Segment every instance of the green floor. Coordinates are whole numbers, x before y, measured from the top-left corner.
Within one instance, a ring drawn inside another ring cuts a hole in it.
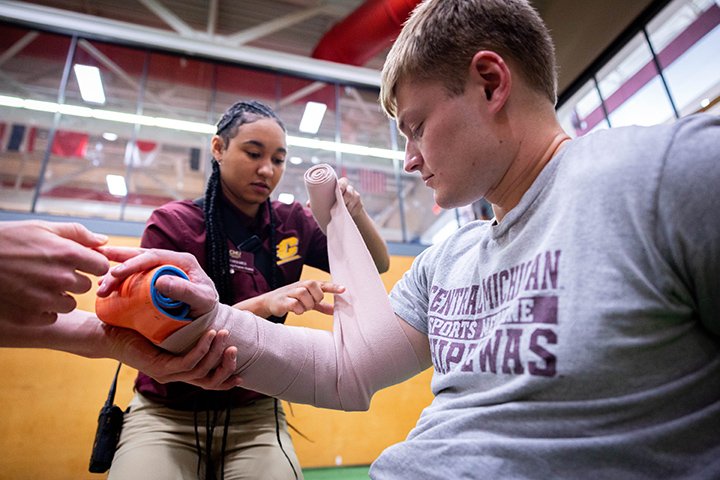
[[[369,466],[355,466],[353,467],[304,469],[303,473],[305,480],[368,480],[368,474]]]

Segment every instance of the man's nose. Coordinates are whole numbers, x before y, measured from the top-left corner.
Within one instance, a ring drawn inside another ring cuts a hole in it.
[[[417,170],[421,167],[422,161],[422,157],[419,151],[409,142],[408,142],[406,146],[404,162],[404,170],[409,173],[413,171]]]

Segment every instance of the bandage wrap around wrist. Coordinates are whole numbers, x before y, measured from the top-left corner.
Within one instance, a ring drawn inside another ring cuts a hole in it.
[[[243,380],[243,387],[294,402],[312,404],[321,407],[348,410],[367,410],[373,392],[408,378],[422,369],[411,345],[391,307],[384,287],[370,255],[343,201],[334,171],[328,165],[319,165],[306,172],[306,181],[314,216],[328,237],[328,251],[333,282],[346,286],[346,293],[335,295],[333,332],[279,325],[225,305],[218,305],[214,310],[168,338],[173,348],[183,347],[183,338],[190,342],[208,328],[230,330],[230,343],[238,347],[238,372]]]

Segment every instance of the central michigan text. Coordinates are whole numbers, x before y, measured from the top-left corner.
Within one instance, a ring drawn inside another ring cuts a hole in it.
[[[476,284],[457,288],[444,288],[440,285],[432,285],[428,316],[428,330],[435,369],[443,374],[453,370],[516,375],[555,376],[557,359],[553,351],[558,342],[557,328],[558,324],[558,285],[561,250],[540,252],[531,260],[489,275]]]

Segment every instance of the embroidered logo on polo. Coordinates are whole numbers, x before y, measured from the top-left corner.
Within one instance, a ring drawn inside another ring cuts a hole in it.
[[[293,237],[288,237],[280,241],[277,245],[276,252],[278,260],[276,264],[280,265],[302,258],[298,253],[299,249],[299,242],[297,237],[291,236]]]
[[[531,260],[500,271],[481,279],[480,284],[446,290],[436,284],[432,286],[430,295],[428,332],[435,369],[442,374],[451,370],[497,374],[524,375],[551,377],[556,375],[557,358],[553,349],[558,342],[558,282],[561,250],[541,252]]]

